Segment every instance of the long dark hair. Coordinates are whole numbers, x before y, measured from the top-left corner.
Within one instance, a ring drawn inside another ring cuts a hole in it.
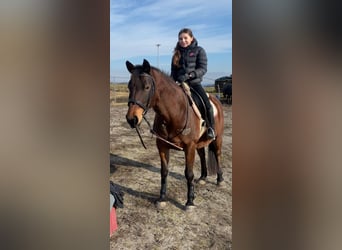
[[[179,42],[177,41],[176,47],[174,49],[174,53],[172,59],[172,64],[178,67],[180,66],[179,63],[179,59],[180,61],[181,54],[179,50]],[[189,35],[190,37],[194,38],[192,30],[188,28],[184,28],[180,30],[178,34],[178,38],[182,33],[185,33]]]

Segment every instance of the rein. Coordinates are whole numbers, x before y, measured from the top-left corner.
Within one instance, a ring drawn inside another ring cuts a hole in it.
[[[142,144],[145,149],[147,149],[147,148],[143,140],[139,130],[137,126],[136,129],[136,131]]]
[[[148,125],[150,129],[151,134],[155,135],[156,137],[157,138],[169,144],[170,145],[171,145],[182,151],[183,151],[183,148],[178,146],[175,144],[163,138],[157,134],[155,130],[153,130],[153,129],[149,122],[144,115],[143,118],[146,122]],[[146,147],[145,147],[141,137],[140,138],[141,140],[143,145],[145,148],[146,150]]]
[[[156,136],[156,138],[157,138],[170,145],[171,145],[179,150],[183,151],[184,149],[169,141],[158,135],[157,133],[152,127],[150,123],[145,116],[145,114],[144,113],[143,118],[146,122],[148,125],[150,129],[151,134]],[[188,124],[189,110],[189,105],[187,105],[185,125],[183,127],[173,138],[177,136],[183,132],[186,128]],[[141,140],[144,147],[145,147],[141,137],[140,138]]]

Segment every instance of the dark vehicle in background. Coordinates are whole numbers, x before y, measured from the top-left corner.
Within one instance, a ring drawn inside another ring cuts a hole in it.
[[[215,89],[219,96],[221,101],[223,102],[227,102],[228,104],[232,104],[232,75],[228,76],[221,77],[215,80]]]

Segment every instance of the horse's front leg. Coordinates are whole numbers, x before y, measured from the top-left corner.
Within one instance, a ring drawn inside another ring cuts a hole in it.
[[[165,204],[166,197],[167,183],[167,178],[169,170],[168,171],[169,155],[169,149],[160,145],[159,146],[157,142],[160,157],[161,163],[161,183],[160,196],[157,202],[160,204],[158,205],[164,206]]]
[[[187,198],[186,207],[187,209],[194,205],[193,201],[195,197],[194,192],[194,177],[193,168],[195,156],[195,152],[196,150],[195,145],[191,145],[185,148],[185,155],[186,165],[185,172],[185,176],[187,180],[187,189],[188,187]]]

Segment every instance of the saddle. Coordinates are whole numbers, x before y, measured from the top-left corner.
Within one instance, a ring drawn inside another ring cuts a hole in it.
[[[205,132],[206,128],[207,118],[207,114],[205,104],[203,100],[200,95],[185,82],[181,83],[179,83],[179,85],[183,90],[187,96],[189,101],[190,106],[191,106],[196,114],[200,120],[201,126],[201,130],[200,135],[201,135]]]
[[[199,111],[202,119],[206,121],[207,119],[207,110],[205,106],[205,103],[199,93],[192,88],[185,82],[179,84],[187,95],[189,99],[190,104],[192,107],[194,102]]]

